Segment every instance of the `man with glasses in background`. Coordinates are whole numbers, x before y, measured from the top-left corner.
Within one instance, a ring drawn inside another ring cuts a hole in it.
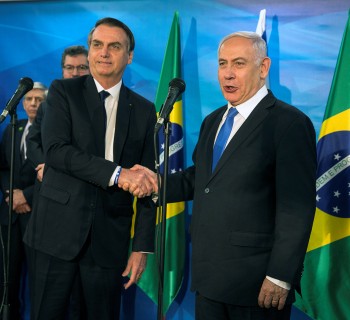
[[[65,49],[62,55],[61,65],[62,69],[63,78],[66,79],[71,78],[75,78],[80,76],[89,74],[89,67],[87,57],[88,53],[87,49],[83,46],[72,46]]]
[[[38,194],[40,189],[45,165],[42,143],[41,127],[46,108],[46,102],[41,104],[38,110],[37,116],[29,131],[27,138],[27,149],[28,159],[37,172],[37,182],[35,187],[34,200],[38,199]],[[76,78],[90,73],[88,61],[88,50],[83,46],[79,45],[75,45],[66,48],[63,52],[61,61],[62,75],[63,79]],[[72,293],[70,298],[69,315],[69,320],[82,320],[85,318],[84,311],[80,279],[77,278],[72,289]]]

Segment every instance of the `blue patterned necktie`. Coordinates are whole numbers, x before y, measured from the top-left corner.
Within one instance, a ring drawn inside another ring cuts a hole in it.
[[[212,172],[215,168],[224,150],[231,132],[233,125],[234,121],[234,117],[238,114],[238,112],[236,108],[231,107],[229,110],[225,121],[221,127],[214,145],[213,152]]]
[[[103,103],[104,108],[103,112],[104,116],[104,125],[106,131],[107,119],[107,115],[105,107],[105,100],[110,94],[109,92],[102,90],[104,91],[100,91],[99,93],[101,100]]]

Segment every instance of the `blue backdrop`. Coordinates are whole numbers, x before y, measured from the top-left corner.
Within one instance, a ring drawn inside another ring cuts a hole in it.
[[[332,79],[341,40],[345,26],[350,5],[347,0],[271,0],[267,1],[255,0],[243,2],[239,0],[176,0],[144,0],[118,1],[0,1],[0,30],[1,38],[0,63],[0,109],[2,109],[17,87],[19,79],[26,76],[49,85],[53,79],[61,78],[60,60],[63,49],[69,45],[86,44],[88,33],[98,19],[107,16],[115,17],[125,22],[133,30],[136,40],[134,60],[127,70],[123,79],[126,85],[153,101],[155,97],[163,57],[174,12],[179,11],[180,18],[182,57],[182,74],[187,86],[183,98],[186,166],[191,164],[191,155],[198,136],[200,123],[207,114],[225,103],[217,81],[217,47],[220,40],[229,33],[240,30],[255,31],[260,9],[267,9],[266,29],[269,55],[273,60],[270,75],[270,87],[277,97],[298,107],[312,119],[317,132],[319,131]],[[156,306],[135,286],[124,295],[123,310],[123,319],[156,319]],[[167,319],[193,319],[194,297],[189,291],[188,258],[191,243],[188,239],[187,270],[181,292],[167,314]],[[20,104],[18,110],[19,119],[26,116]],[[8,122],[8,118],[0,127],[0,135]],[[294,311],[293,318],[306,319]],[[190,205],[186,220],[190,220]]]

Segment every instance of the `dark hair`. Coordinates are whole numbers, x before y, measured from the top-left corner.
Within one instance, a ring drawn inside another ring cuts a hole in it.
[[[67,55],[70,56],[75,56],[83,54],[84,55],[87,57],[88,55],[88,51],[84,46],[80,45],[75,45],[73,46],[68,47],[63,51],[61,61],[61,67],[63,68],[65,64],[65,60]]]
[[[134,50],[135,46],[135,42],[133,34],[129,28],[129,27],[119,20],[110,17],[106,17],[101,19],[96,22],[94,27],[90,32],[88,38],[88,46],[90,47],[92,36],[93,33],[98,26],[103,25],[107,25],[111,27],[117,27],[123,29],[127,35],[127,36],[129,40],[129,52]]]

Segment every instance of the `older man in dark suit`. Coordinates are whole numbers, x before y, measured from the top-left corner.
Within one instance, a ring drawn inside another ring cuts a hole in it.
[[[54,81],[50,87],[43,127],[43,145],[46,158],[45,171],[38,202],[24,238],[28,245],[35,249],[34,266],[35,284],[32,305],[32,319],[63,319],[74,277],[79,274],[82,284],[88,319],[118,319],[122,274],[131,278],[123,287],[128,287],[137,281],[145,267],[147,252],[152,252],[154,248],[155,206],[149,196],[156,182],[148,179],[142,171],[132,171],[128,169],[138,162],[150,168],[154,167],[153,144],[153,132],[156,116],[154,105],[123,85],[122,76],[126,66],[132,62],[134,46],[134,36],[125,24],[113,18],[105,18],[98,21],[89,36],[89,61],[91,76]],[[133,209],[133,197],[117,186],[126,182],[141,189],[141,198],[137,203],[137,215],[132,250],[127,260]]]
[[[308,117],[297,109],[277,99],[266,87],[265,82],[270,66],[270,60],[266,55],[266,44],[256,33],[240,32],[227,36],[220,44],[218,54],[218,77],[223,95],[228,102],[205,118],[202,124],[198,142],[193,155],[194,165],[182,172],[170,175],[168,182],[168,202],[194,199],[191,226],[192,250],[192,288],[196,293],[196,320],[257,319],[289,319],[294,298],[294,289],[299,285],[304,257],[312,225],[315,206],[316,140],[313,126]],[[130,191],[137,195],[138,190],[131,187]]]
[[[26,153],[27,149],[25,138],[35,118],[40,103],[46,99],[47,89],[41,82],[34,82],[33,89],[26,94],[23,99],[23,107],[27,115],[28,119],[24,119],[18,120],[15,130],[14,159],[13,167],[14,177],[13,184],[14,188],[13,197],[13,208],[11,226],[11,245],[9,271],[9,293],[8,300],[11,310],[11,319],[21,319],[20,311],[25,307],[20,305],[20,288],[22,267],[28,253],[23,243],[22,239],[31,213],[34,185],[36,173],[34,169],[28,162]],[[0,206],[1,237],[4,243],[4,248],[7,248],[9,217],[9,192],[12,146],[12,126],[8,125],[5,130],[2,137],[0,147],[0,186],[3,197]],[[3,282],[4,268],[3,259],[7,252],[0,247],[0,260],[1,298],[3,291]]]

